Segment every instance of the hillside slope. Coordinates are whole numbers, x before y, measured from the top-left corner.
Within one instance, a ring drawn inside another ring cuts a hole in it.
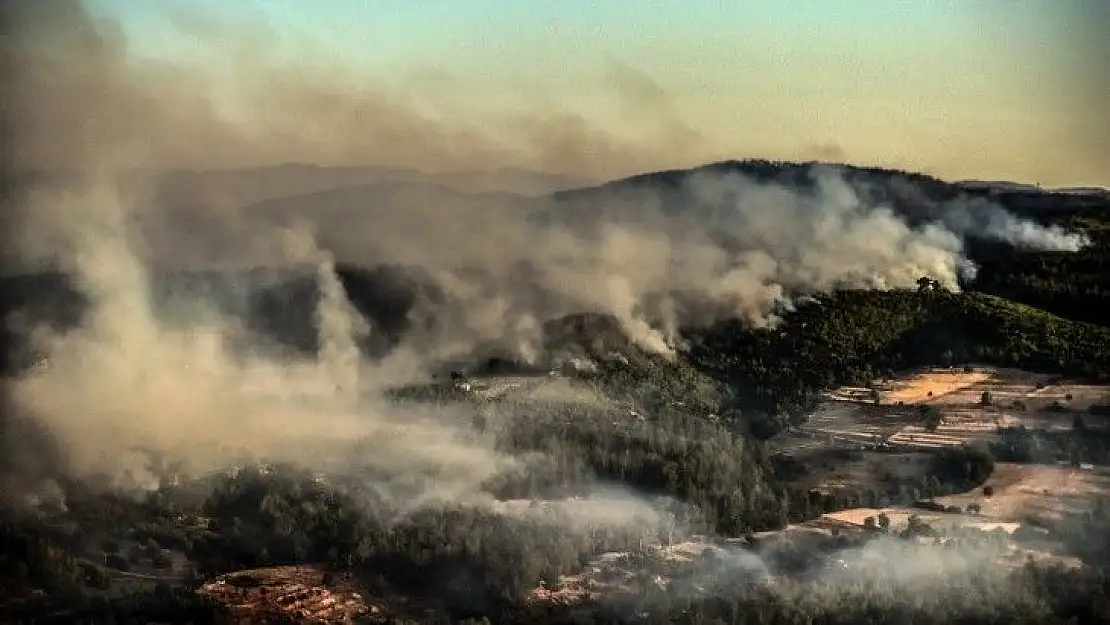
[[[790,419],[801,418],[822,390],[878,377],[890,371],[920,366],[979,362],[1094,379],[1103,378],[1110,369],[1110,328],[1072,321],[1020,304],[982,293],[965,293],[855,290],[822,295],[787,314],[781,327],[750,331],[737,322],[726,322],[705,330],[690,330],[690,360],[700,369],[732,387],[739,408],[759,432],[769,436]]]

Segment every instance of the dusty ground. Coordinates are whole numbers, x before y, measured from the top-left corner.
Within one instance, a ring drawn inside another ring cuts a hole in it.
[[[1038,532],[1018,534],[1024,525],[1017,522],[1007,522],[966,514],[940,513],[905,507],[887,507],[883,508],[857,508],[824,515],[817,520],[789,526],[782,530],[760,533],[755,536],[762,541],[816,534],[827,536],[865,531],[865,520],[870,517],[877,522],[881,514],[890,520],[889,531],[895,533],[905,530],[912,516],[941,532],[942,536],[965,535],[970,531],[996,535],[1002,542],[1002,549],[991,555],[1000,565],[1016,567],[1024,565],[1028,560],[1071,567],[1082,567],[1081,560],[1065,554],[1059,542]],[[918,542],[925,548],[939,548],[937,541],[943,544],[948,538],[918,538]]]
[[[911,516],[915,516],[932,527],[943,530],[972,529],[988,532],[1002,531],[1011,536],[1020,529],[1030,529],[1028,522],[1032,519],[1050,520],[1081,513],[1091,508],[1093,497],[1110,495],[1110,470],[1101,470],[1008,463],[997,463],[995,472],[987,483],[995,491],[988,498],[980,487],[967,493],[935,498],[937,504],[959,507],[964,513],[943,513],[906,507],[856,508],[823,515],[818,521],[791,527],[787,531],[811,531],[815,528],[830,529],[836,525],[844,529],[863,527],[867,518],[885,514],[890,520],[891,529],[897,532],[905,528]],[[1078,560],[1058,555],[1060,546],[1052,539],[1032,539],[1024,537],[1014,543],[1010,560],[1019,565],[1028,557],[1043,561],[1051,561],[1069,566],[1078,566]],[[972,503],[980,506],[981,511],[976,514],[965,513]]]
[[[923,521],[932,525],[939,525],[949,522],[954,522],[961,515],[951,515],[904,507],[887,507],[885,508],[855,508],[823,515],[823,519],[843,524],[863,527],[868,516],[876,518],[881,514],[885,514],[890,520],[890,528],[895,531],[904,529],[908,523],[909,518],[916,515]]]
[[[974,405],[979,403],[982,391],[987,390],[1001,399],[1027,399],[1035,395],[1052,391],[1048,386],[1041,387],[1053,377],[1014,369],[981,366],[975,365],[972,373],[968,374],[961,368],[933,368],[924,373],[911,374],[905,382],[912,388],[919,388],[927,394],[931,390],[934,396],[925,398],[921,403],[944,406],[965,404]],[[954,380],[964,380],[971,383],[956,384]]]
[[[881,513],[890,520],[890,531],[899,532],[907,528],[911,516],[948,536],[973,531],[1004,535],[1004,550],[995,556],[1000,565],[1018,567],[1024,565],[1028,560],[1079,569],[1084,564],[1077,558],[1066,554],[1062,545],[1056,540],[1040,532],[1017,534],[1021,529],[1029,530],[1028,526],[1020,522],[999,520],[980,515],[934,512],[912,508],[893,507],[889,508],[858,508],[825,515],[818,522],[840,525],[842,533],[847,528],[862,528],[869,517],[878,520]],[[926,545],[936,541],[931,538],[918,539]]]
[[[884,403],[903,403],[907,405],[930,403],[943,396],[983,383],[991,378],[993,372],[979,369],[967,373],[961,369],[945,369],[928,370],[916,373],[907,379],[898,380],[893,384],[891,390],[882,391],[882,399]]]

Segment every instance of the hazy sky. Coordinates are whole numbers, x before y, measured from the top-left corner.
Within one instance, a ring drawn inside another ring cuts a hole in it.
[[[353,82],[398,83],[456,111],[515,111],[542,104],[575,111],[597,123],[634,135],[653,125],[668,126],[672,135],[698,137],[672,152],[657,148],[649,164],[662,167],[715,159],[752,157],[838,160],[914,168],[953,178],[1003,178],[1053,184],[1110,183],[1110,137],[1105,113],[1109,46],[1098,41],[1109,23],[1110,3],[1103,0],[879,0],[795,1],[619,0],[597,1],[393,0],[89,0],[92,13],[119,19],[129,40],[128,54],[176,59],[217,68],[246,48],[264,44],[266,60],[300,65],[306,72],[341,73]]]

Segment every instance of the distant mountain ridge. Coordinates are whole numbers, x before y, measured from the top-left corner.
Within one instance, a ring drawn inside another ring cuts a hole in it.
[[[972,189],[998,193],[1037,193],[1068,194],[1104,196],[1110,194],[1110,189],[1097,186],[1055,187],[1045,187],[1035,184],[1019,183],[1004,181],[961,180],[953,183],[967,189]]]
[[[881,167],[817,161],[796,162],[759,159],[721,161],[691,168],[664,170],[639,174],[598,185],[552,192],[551,198],[570,203],[604,194],[620,194],[636,190],[675,191],[696,176],[735,174],[759,183],[772,183],[796,190],[809,190],[815,187],[815,174],[823,170],[836,174],[850,185],[864,203],[889,206],[912,220],[916,216],[929,216],[933,205],[960,199],[987,199],[1020,217],[1034,217],[1048,213],[1102,206],[1110,196],[1110,191],[1096,187],[1082,187],[1062,189],[1047,189],[1023,183],[964,181],[947,181],[928,174]]]

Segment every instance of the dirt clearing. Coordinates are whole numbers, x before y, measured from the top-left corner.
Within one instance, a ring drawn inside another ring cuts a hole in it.
[[[992,376],[994,371],[978,370],[967,372],[962,370],[934,369],[918,373],[907,379],[895,381],[890,389],[881,394],[885,403],[900,403],[911,405],[930,402],[937,398],[988,381]]]
[[[992,520],[1022,522],[1031,518],[1058,519],[1066,515],[1078,514],[1090,509],[1094,497],[1110,495],[1110,475],[1104,470],[1008,463],[997,463],[994,473],[985,485],[993,489],[993,495],[985,496],[982,488],[966,493],[936,498],[937,503],[965,508],[972,503],[981,506],[981,515]]]

